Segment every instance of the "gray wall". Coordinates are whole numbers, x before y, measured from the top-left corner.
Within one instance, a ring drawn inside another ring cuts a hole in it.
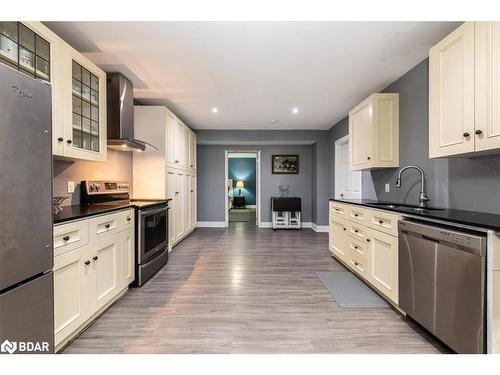
[[[302,209],[303,221],[312,222],[312,145],[198,145],[197,150],[198,179],[197,184],[198,188],[197,192],[198,196],[197,221],[224,221],[225,198],[224,194],[225,190],[224,161],[225,150],[261,150],[261,222],[271,222],[271,216],[270,198],[278,195],[278,186],[284,184],[290,185],[290,196],[300,196],[302,200]],[[271,170],[271,155],[282,153],[299,154],[299,175],[272,175]]]
[[[399,79],[382,91],[400,93],[400,166],[415,164],[423,168],[426,172],[428,193],[432,205],[460,209],[500,213],[500,155],[470,158],[428,159],[428,102],[429,98],[428,89],[428,58]],[[409,203],[414,204],[418,202],[419,182],[418,174],[413,171],[407,171],[403,177],[403,186],[399,189],[394,186],[399,168],[363,172],[363,194],[365,198]],[[348,122],[347,117],[331,128],[330,133],[332,146],[331,159],[331,196],[334,192],[334,161],[333,142],[348,133]],[[384,188],[385,183],[390,183],[390,193],[385,193]]]

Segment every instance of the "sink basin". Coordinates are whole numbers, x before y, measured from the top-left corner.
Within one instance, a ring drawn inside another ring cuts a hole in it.
[[[415,206],[396,203],[376,202],[372,203],[370,203],[370,205],[374,205],[382,208],[395,209],[399,209],[412,210],[417,212],[430,211],[436,211],[443,210],[442,208],[428,207],[423,208],[421,207]]]

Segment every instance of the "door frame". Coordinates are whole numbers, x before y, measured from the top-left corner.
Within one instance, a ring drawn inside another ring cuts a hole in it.
[[[256,201],[256,226],[261,228],[260,210],[261,212],[261,163],[260,161],[261,157],[261,150],[241,150],[225,149],[225,163],[224,184],[224,188],[225,222],[224,226],[227,227],[229,226],[229,221],[228,202],[226,189],[227,185],[228,171],[228,164],[229,154],[240,153],[248,154],[250,153],[256,155],[256,188],[257,192]]]
[[[341,161],[341,146],[345,145],[345,144],[349,143],[349,134],[337,140],[334,142],[335,154],[335,180],[334,195],[336,199],[347,198],[345,197],[341,197],[340,194],[341,187],[340,183],[341,179],[341,168],[342,170]],[[351,171],[354,172],[359,172],[360,186],[360,198],[362,198],[362,171]],[[350,146],[348,147],[349,153],[349,158],[351,157],[350,150]]]

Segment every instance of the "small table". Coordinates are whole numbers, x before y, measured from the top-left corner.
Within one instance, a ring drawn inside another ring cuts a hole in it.
[[[233,208],[246,208],[246,205],[245,196],[234,196],[233,199]]]

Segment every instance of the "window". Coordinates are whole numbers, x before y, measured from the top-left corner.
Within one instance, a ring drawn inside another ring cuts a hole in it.
[[[12,67],[30,76],[50,81],[50,43],[37,34],[20,22],[2,22],[0,24],[0,62]]]
[[[83,149],[91,151],[99,152],[99,78],[75,61],[73,59],[72,64],[72,105],[73,147],[77,147]]]

